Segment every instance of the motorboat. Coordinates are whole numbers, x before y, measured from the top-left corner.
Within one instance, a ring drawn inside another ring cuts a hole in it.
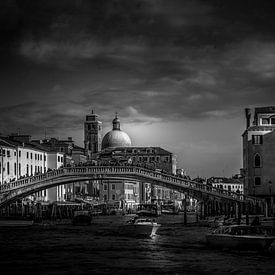
[[[177,209],[176,206],[172,204],[163,204],[165,205],[161,205],[161,213],[164,214],[170,214],[174,215],[179,213],[178,207]]]
[[[153,217],[160,216],[161,214],[161,209],[160,205],[154,204],[139,204],[137,208],[136,214],[140,216],[149,216]]]
[[[72,221],[73,225],[90,225],[92,219],[90,214],[89,211],[85,211],[81,210],[83,211],[75,211],[74,214]]]
[[[130,220],[125,224],[119,227],[119,233],[120,235],[133,236],[137,236],[150,237],[155,236],[158,229],[161,225],[149,218],[143,218],[136,216],[134,218]]]
[[[221,226],[209,234],[206,234],[206,240],[209,246],[219,248],[223,248],[241,250],[265,250],[269,248],[272,243],[275,239],[275,235],[271,235],[272,229],[273,228],[261,226],[241,225],[229,225],[227,226]]]
[[[6,220],[0,220],[0,228],[3,227],[25,227],[32,226],[34,225],[34,221],[32,220],[18,220],[20,219],[13,220],[10,219]]]

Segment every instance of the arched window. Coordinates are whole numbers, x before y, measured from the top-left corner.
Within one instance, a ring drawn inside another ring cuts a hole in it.
[[[254,167],[261,167],[261,158],[259,154],[256,154],[254,157]]]

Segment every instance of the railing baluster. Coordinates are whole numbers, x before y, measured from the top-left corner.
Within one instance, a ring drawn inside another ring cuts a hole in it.
[[[196,190],[217,196],[222,197],[229,200],[246,201],[251,201],[255,203],[262,203],[263,200],[252,197],[247,196],[243,194],[237,194],[233,192],[226,190],[220,189],[212,186],[208,186],[204,184],[195,182],[185,179],[181,179],[175,176],[161,173],[138,167],[135,166],[131,167],[127,166],[123,167],[113,166],[86,166],[84,167],[66,167],[52,171],[42,174],[29,177],[12,182],[4,184],[0,186],[0,193],[4,194],[10,191],[22,192],[22,188],[26,187],[30,185],[41,183],[41,181],[45,181],[45,186],[47,186],[47,181],[53,179],[57,179],[62,176],[65,175],[69,177],[72,176],[95,175],[99,176],[111,174],[113,175],[117,174],[119,176],[134,174],[139,175],[147,179],[151,179],[159,181],[161,186],[161,182],[169,183],[171,188],[175,187],[188,188],[186,189]]]

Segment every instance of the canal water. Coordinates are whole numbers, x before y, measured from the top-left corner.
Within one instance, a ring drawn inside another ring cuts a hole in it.
[[[118,226],[124,223],[131,216],[100,216],[93,219],[91,226],[74,226],[70,224],[65,224],[52,227],[48,226],[20,227],[0,227],[0,262],[1,274],[275,274],[275,244],[268,253],[222,251],[211,249],[205,244],[205,234],[211,229],[190,224],[186,226],[183,225],[183,216],[179,215],[173,216],[162,216],[157,219],[161,226],[156,237],[152,238],[138,238],[124,237],[117,234]]]

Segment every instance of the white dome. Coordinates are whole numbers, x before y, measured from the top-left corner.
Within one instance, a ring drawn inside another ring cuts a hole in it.
[[[104,137],[102,141],[102,149],[105,149],[111,147],[130,147],[131,145],[131,140],[129,136],[124,132],[120,130],[120,121],[117,116],[117,113],[116,115],[112,122],[113,124],[113,129],[107,133]]]
[[[131,140],[129,136],[124,132],[120,130],[111,130],[105,135],[102,141],[102,149],[105,149],[111,147],[130,147],[131,145]]]

